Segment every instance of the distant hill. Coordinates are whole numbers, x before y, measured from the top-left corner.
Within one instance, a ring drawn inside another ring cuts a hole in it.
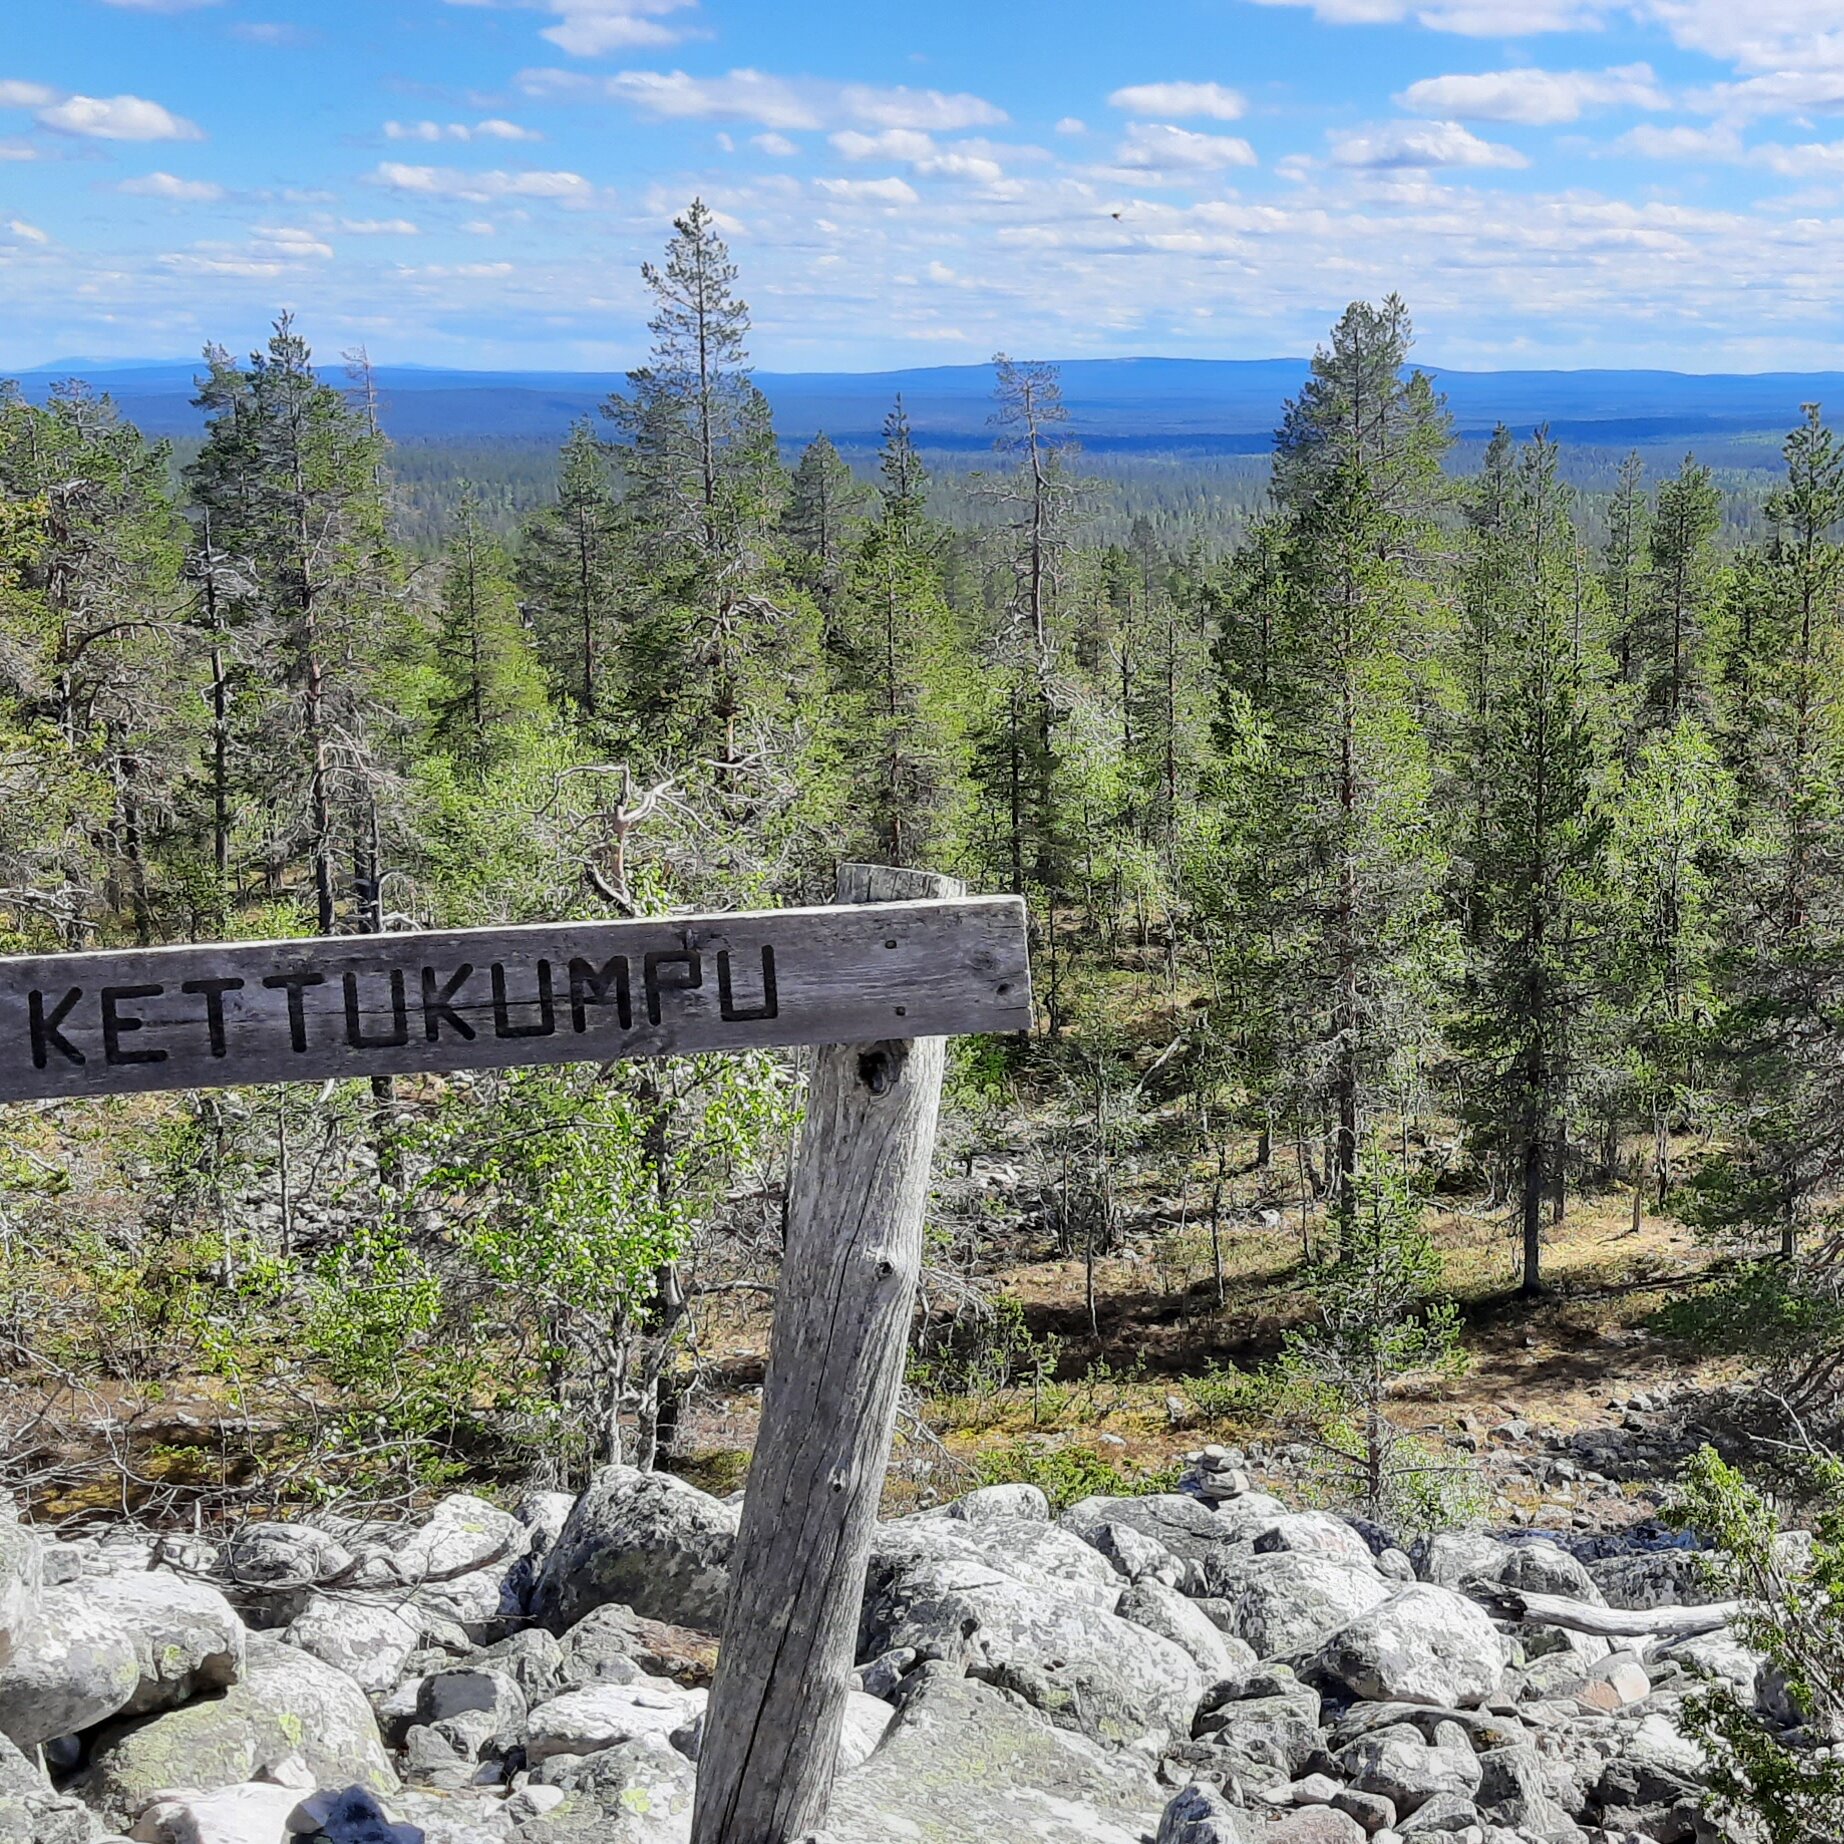
[[[1546,422],[1561,441],[1612,445],[1785,430],[1806,401],[1827,402],[1844,413],[1844,373],[1699,374],[1621,370],[1467,372],[1431,366],[1463,437],[1480,438],[1502,419],[1520,434]],[[1066,361],[1060,368],[1073,431],[1093,451],[1258,453],[1266,451],[1284,403],[1308,374],[1305,359],[1229,360],[1138,358]],[[387,428],[403,444],[469,441],[555,442],[624,382],[618,374],[472,372],[388,365],[377,372]],[[758,373],[783,440],[799,443],[822,429],[843,448],[875,446],[885,412],[900,392],[922,442],[943,449],[981,449],[990,442],[991,367],[967,364],[871,373]],[[28,396],[40,401],[58,379],[81,375],[112,394],[128,416],[153,436],[196,435],[201,419],[190,405],[196,362],[105,362],[77,359],[16,374]]]

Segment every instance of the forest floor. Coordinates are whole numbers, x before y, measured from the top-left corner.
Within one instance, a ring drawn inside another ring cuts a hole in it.
[[[891,1509],[910,1506],[1003,1471],[1007,1454],[1079,1485],[1105,1467],[1144,1481],[1164,1475],[1201,1443],[1275,1440],[1260,1377],[1311,1307],[1301,1285],[1303,1242],[1297,1209],[1252,1211],[1221,1235],[1222,1304],[1207,1229],[1193,1224],[1142,1236],[1094,1265],[1095,1332],[1090,1329],[1086,1264],[998,1246],[977,1265],[980,1286],[1023,1310],[1007,1376],[918,1376],[920,1418],[900,1444],[889,1491]],[[1536,1300],[1523,1297],[1502,1217],[1450,1206],[1433,1214],[1430,1225],[1462,1320],[1466,1365],[1457,1375],[1407,1383],[1393,1394],[1392,1417],[1432,1441],[1494,1447],[1486,1432],[1506,1423],[1530,1425],[1522,1444],[1567,1447],[1568,1437],[1623,1423],[1631,1400],[1721,1391],[1741,1374],[1734,1359],[1699,1355],[1652,1324],[1661,1308],[1692,1290],[1723,1261],[1673,1220],[1647,1214],[1633,1230],[1630,1192],[1571,1199],[1564,1220],[1546,1233],[1546,1288]],[[684,1428],[686,1469],[703,1484],[724,1489],[741,1481],[751,1439],[768,1327],[765,1315],[733,1320],[709,1349],[718,1381]],[[1596,1523],[1650,1515],[1670,1481],[1662,1478],[1612,1492],[1597,1508]],[[1501,1510],[1541,1518],[1543,1494],[1494,1477]],[[1309,1210],[1308,1240],[1324,1227]]]

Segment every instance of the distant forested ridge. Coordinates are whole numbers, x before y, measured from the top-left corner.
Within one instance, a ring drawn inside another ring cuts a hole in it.
[[[1312,360],[1261,386],[1284,394],[1269,457],[1084,459],[1067,368],[998,357],[955,413],[982,455],[944,470],[905,387],[838,423],[868,454],[790,425],[749,362],[742,286],[709,212],[695,204],[646,278],[654,300],[649,359],[576,416],[555,452],[518,445],[392,446],[412,391],[353,356],[327,374],[286,316],[255,355],[206,354],[192,442],[176,456],[85,385],[0,397],[0,947],[13,951],[825,900],[842,856],[933,867],[1030,898],[1042,1016],[1030,1042],[967,1047],[957,1080],[975,1098],[1026,1069],[1091,1125],[1072,1161],[1100,1173],[1140,1084],[1121,1043],[1123,1009],[1169,1018],[1187,1158],[1290,1163],[1342,1239],[1381,1164],[1474,1173],[1516,1230],[1523,1285],[1541,1287],[1546,1228],[1571,1188],[1626,1184],[1711,1231],[1790,1258],[1823,1237],[1844,1164],[1844,453],[1802,381],[1748,381],[1785,427],[1768,481],[1747,490],[1696,458],[1595,466],[1579,486],[1554,428],[1483,431],[1457,467],[1463,380],[1415,370],[1405,305],[1353,303]],[[690,1060],[217,1102],[143,1130],[163,1209],[147,1240],[84,1247],[88,1271],[161,1298],[211,1352],[273,1348],[371,1402],[406,1443],[514,1438],[561,1452],[652,1455],[669,1430],[690,1256],[786,1140],[794,1087],[777,1062]],[[239,1213],[252,1175],[300,1172],[351,1200],[342,1225]]]

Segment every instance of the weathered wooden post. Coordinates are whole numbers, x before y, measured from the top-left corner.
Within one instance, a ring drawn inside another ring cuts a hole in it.
[[[830,1793],[871,1535],[886,1468],[922,1245],[923,1217],[948,1033],[1019,1031],[1032,1020],[1024,905],[1018,897],[970,898],[949,878],[869,866],[844,866],[833,907],[257,943],[205,944],[0,959],[0,1102],[626,1058],[818,1045],[790,1198],[790,1222],[757,1452],[746,1497],[693,1822],[698,1844],[781,1844],[820,1822]]]
[[[829,1801],[854,1655],[867,1561],[887,1466],[921,1260],[925,1209],[945,1059],[944,1038],[821,1047],[813,1057],[805,1121],[790,1182],[788,1227],[759,1430],[743,1503],[725,1626],[699,1764],[692,1844],[780,1844],[822,1824]],[[849,864],[839,871],[838,902],[853,904],[959,896],[958,881],[925,873]]]

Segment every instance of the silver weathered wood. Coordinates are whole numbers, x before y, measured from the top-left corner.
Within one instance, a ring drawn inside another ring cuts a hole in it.
[[[1479,1598],[1496,1616],[1524,1624],[1565,1629],[1610,1639],[1643,1637],[1680,1638],[1716,1632],[1732,1624],[1743,1610],[1740,1602],[1633,1609],[1601,1606],[1566,1597],[1526,1591],[1509,1590],[1481,1594]]]
[[[1030,996],[1023,907],[1019,898],[954,898],[848,908],[838,906],[673,918],[0,958],[0,1101],[633,1057],[878,1040],[882,1037],[1014,1031],[1029,1026]]]
[[[831,1792],[870,1548],[886,1471],[922,1253],[924,1215],[944,1064],[944,1043],[933,1036],[913,1041],[864,1041],[822,1049],[813,1060],[803,1132],[791,1181],[789,1221],[758,1435],[744,1497],[722,1644],[702,1742],[692,1844],[782,1844],[822,1825]],[[912,899],[959,889],[949,879],[876,867],[846,866],[839,875],[841,904]]]

